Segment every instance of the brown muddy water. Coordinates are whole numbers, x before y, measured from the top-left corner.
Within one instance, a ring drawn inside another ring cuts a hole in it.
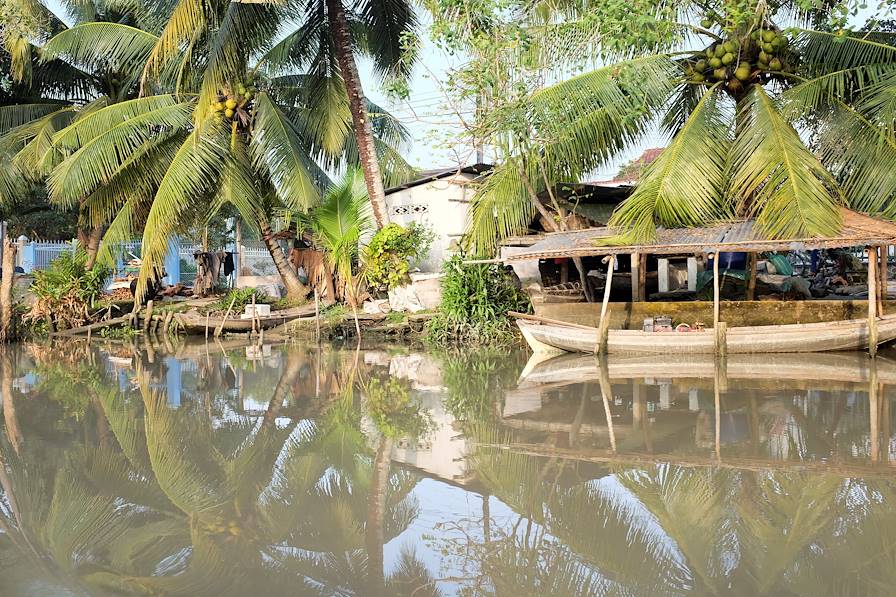
[[[474,595],[892,595],[896,584],[896,451],[893,408],[896,356],[838,355],[731,357],[725,362],[696,359],[562,357],[546,361],[530,360],[524,351],[434,354],[393,346],[366,348],[225,345],[217,343],[139,349],[95,342],[12,347],[0,354],[0,595],[338,595],[387,596]]]

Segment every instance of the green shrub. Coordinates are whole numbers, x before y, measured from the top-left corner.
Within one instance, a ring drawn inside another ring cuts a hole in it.
[[[528,296],[516,288],[510,275],[503,266],[492,264],[463,264],[463,256],[457,255],[446,262],[443,269],[442,288],[442,300],[439,314],[427,324],[427,341],[437,345],[446,345],[456,342],[473,345],[497,345],[512,342],[516,337],[516,328],[507,313],[511,311],[527,312],[530,307]]]
[[[371,289],[386,291],[406,284],[411,263],[425,257],[434,239],[434,235],[429,228],[413,223],[406,228],[394,223],[386,226],[378,231],[364,250],[364,268],[366,281]]]
[[[255,297],[256,304],[271,304],[273,299],[258,289],[248,287],[232,289],[218,301],[211,306],[210,311],[226,311],[230,306],[233,300],[232,314],[244,311],[246,306],[252,304],[252,298]]]
[[[32,321],[44,321],[48,318],[52,319],[57,327],[70,328],[83,325],[90,319],[90,312],[101,295],[106,281],[111,273],[109,269],[96,264],[90,269],[86,268],[87,254],[83,251],[65,252],[51,262],[47,269],[36,271],[31,289],[37,298],[27,317]]]

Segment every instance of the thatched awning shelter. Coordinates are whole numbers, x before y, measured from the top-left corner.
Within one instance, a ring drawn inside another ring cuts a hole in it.
[[[610,238],[618,234],[618,230],[605,227],[546,234],[525,251],[505,257],[502,261],[515,261],[572,257],[582,257],[638,253],[660,255],[705,254],[719,252],[746,252],[789,251],[851,247],[896,245],[896,223],[862,214],[842,207],[842,228],[836,236],[816,238],[772,239],[765,237],[759,233],[754,220],[744,220],[721,223],[698,228],[658,229],[654,242],[637,245],[602,245],[599,240]]]

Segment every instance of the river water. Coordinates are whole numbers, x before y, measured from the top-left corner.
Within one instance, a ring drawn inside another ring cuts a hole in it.
[[[892,595],[896,586],[896,455],[892,384],[896,384],[896,356],[839,355],[732,357],[722,363],[711,359],[563,357],[539,362],[522,351],[437,354],[396,346],[364,348],[182,344],[151,347],[95,342],[24,345],[0,352],[0,390],[3,400],[0,448],[0,595],[491,595]]]

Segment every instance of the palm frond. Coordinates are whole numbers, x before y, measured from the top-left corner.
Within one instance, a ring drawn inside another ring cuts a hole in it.
[[[179,148],[158,188],[147,219],[142,246],[143,264],[138,281],[138,293],[143,293],[156,268],[160,268],[168,249],[168,240],[180,220],[180,216],[196,205],[197,199],[212,194],[221,175],[220,165],[226,162],[228,151],[228,135],[222,124],[213,119],[194,131]]]
[[[182,130],[191,123],[192,105],[188,103],[174,103],[158,101],[159,107],[151,110],[142,105],[134,111],[138,114],[131,117],[125,115],[133,105],[122,108],[122,104],[115,104],[96,113],[94,117],[74,124],[71,131],[64,131],[57,139],[57,145],[65,147],[80,146],[75,152],[63,160],[53,171],[48,182],[51,197],[54,202],[63,205],[69,205],[90,194],[101,185],[110,181],[132,154],[149,142],[163,139],[173,131]],[[111,124],[108,129],[94,136],[104,124]]]
[[[351,280],[353,264],[358,260],[358,244],[363,234],[371,229],[372,222],[367,193],[362,173],[355,169],[349,169],[342,181],[329,189],[320,205],[312,211],[311,220],[316,239],[325,248],[328,260],[336,273],[344,280]]]
[[[738,117],[743,124],[732,150],[730,165],[730,195],[738,204],[738,212],[756,218],[756,224],[762,233],[773,238],[800,238],[832,235],[839,232],[841,224],[839,205],[843,200],[835,181],[818,159],[805,147],[796,130],[782,117],[773,101],[760,86],[756,86],[745,101]]]
[[[723,201],[725,182],[726,159],[730,142],[730,129],[721,112],[718,84],[705,93],[684,125],[669,145],[648,168],[632,195],[617,208],[610,221],[610,225],[619,228],[623,242],[644,242],[654,238],[657,224],[669,227],[697,226],[729,215]]]
[[[896,63],[896,47],[866,37],[858,33],[836,33],[821,31],[801,30],[794,41],[803,62],[803,70],[810,73],[821,74],[828,72],[861,67],[866,65]]]
[[[256,102],[255,130],[250,142],[251,155],[256,168],[268,173],[273,182],[278,196],[285,206],[295,211],[304,211],[314,204],[319,196],[320,185],[326,184],[327,178],[309,156],[309,145],[302,140],[300,131],[296,129],[294,123],[274,104],[266,93],[259,93]]]
[[[145,31],[119,23],[97,22],[90,22],[77,25],[53,37],[41,50],[41,56],[44,61],[56,58],[62,58],[84,68],[94,70],[99,69],[130,74],[135,81],[141,68],[148,58],[152,49],[158,42],[158,37]]]
[[[61,102],[53,102],[49,103],[40,103],[20,104],[0,106],[0,136],[11,129],[21,126],[56,111],[66,107],[66,104]]]
[[[366,31],[364,49],[373,61],[376,72],[384,77],[395,77],[408,78],[415,61],[418,44],[416,40],[418,21],[413,4],[407,0],[365,0],[354,8],[360,15],[361,22]]]

